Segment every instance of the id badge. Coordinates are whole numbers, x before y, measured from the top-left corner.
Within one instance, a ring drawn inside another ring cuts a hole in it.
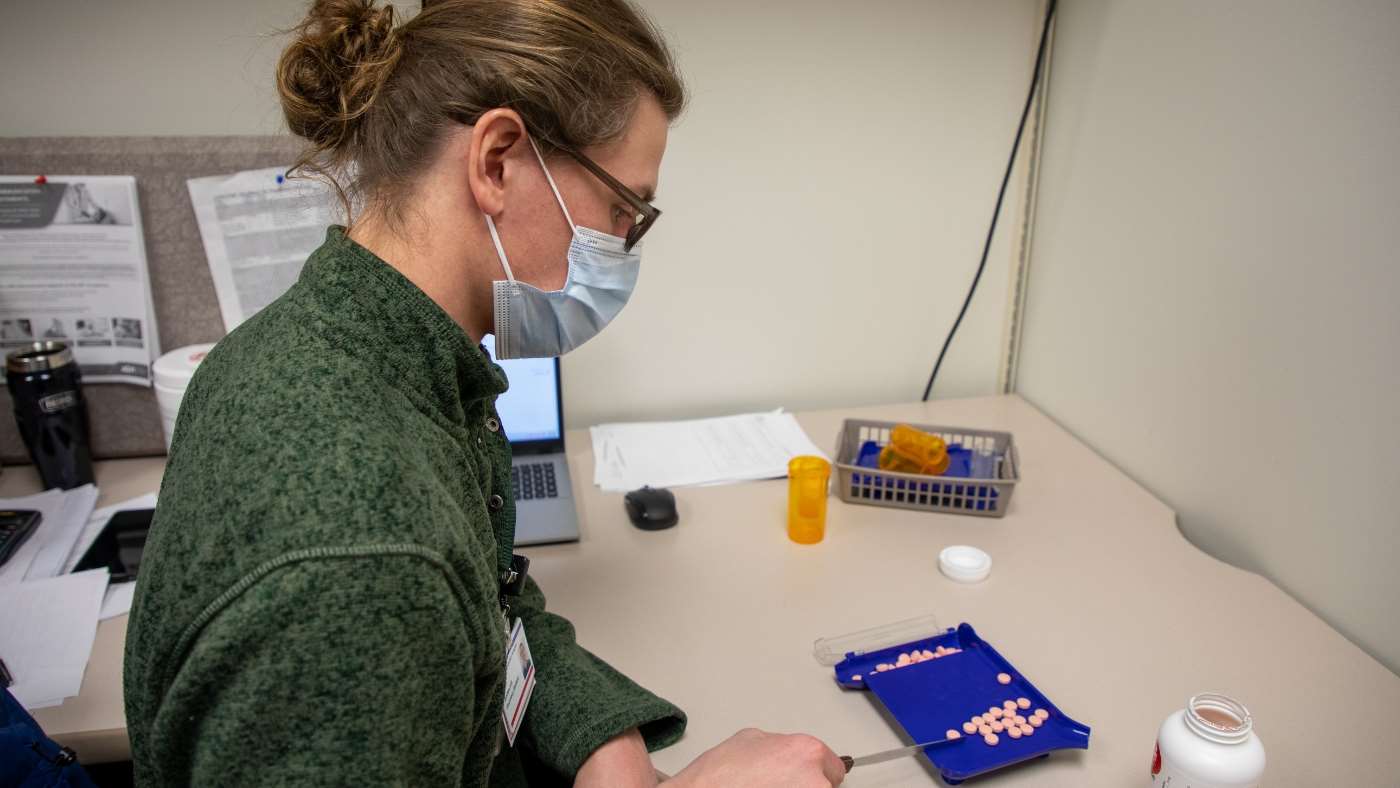
[[[521,618],[517,618],[511,630],[506,655],[505,688],[502,716],[508,744],[512,746],[522,723],[535,683],[535,668]]]

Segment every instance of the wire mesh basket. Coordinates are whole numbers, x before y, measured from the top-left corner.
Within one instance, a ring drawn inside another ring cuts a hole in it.
[[[901,423],[853,419],[846,419],[843,425],[837,449],[838,492],[842,501],[925,511],[1000,517],[1005,515],[1019,477],[1016,451],[1011,433],[960,428],[911,424],[918,429],[938,435],[950,446],[957,444],[970,452],[979,471],[977,477],[930,476],[889,471],[856,464],[863,446],[872,441],[882,448],[889,442],[891,429]]]

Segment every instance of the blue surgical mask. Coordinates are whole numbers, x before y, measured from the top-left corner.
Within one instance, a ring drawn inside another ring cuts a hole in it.
[[[568,251],[568,271],[566,281],[559,291],[544,291],[515,279],[491,216],[485,215],[486,223],[506,277],[493,283],[495,352],[498,359],[558,357],[580,346],[595,336],[622,310],[635,288],[640,266],[640,248],[624,251],[625,239],[575,225],[537,146],[531,138],[530,143],[573,234]]]

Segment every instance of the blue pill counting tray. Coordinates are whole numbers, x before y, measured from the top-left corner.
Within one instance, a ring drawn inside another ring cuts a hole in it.
[[[961,741],[924,750],[923,755],[950,785],[1062,749],[1088,749],[1090,728],[1066,715],[967,623],[943,630],[931,616],[815,642],[814,654],[821,663],[834,666],[835,681],[847,689],[871,691],[913,743],[943,739],[950,728],[965,737]],[[996,745],[987,745],[980,734],[965,735],[962,723],[1018,697],[1029,699],[1031,708],[1017,711],[1028,719],[1036,709],[1044,709],[1050,716],[1028,736],[1014,739],[1002,732]],[[878,664],[895,664],[899,654],[916,650],[934,651],[939,647],[961,649],[958,653],[879,672]],[[996,677],[1005,672],[1012,680],[1004,686]]]

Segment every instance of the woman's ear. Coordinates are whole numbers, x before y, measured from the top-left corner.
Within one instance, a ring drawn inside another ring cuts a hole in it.
[[[524,123],[518,113],[511,109],[497,108],[484,113],[473,127],[468,152],[468,186],[478,206],[485,213],[497,218],[505,207],[505,194],[507,181],[513,174],[516,146],[526,142]]]

